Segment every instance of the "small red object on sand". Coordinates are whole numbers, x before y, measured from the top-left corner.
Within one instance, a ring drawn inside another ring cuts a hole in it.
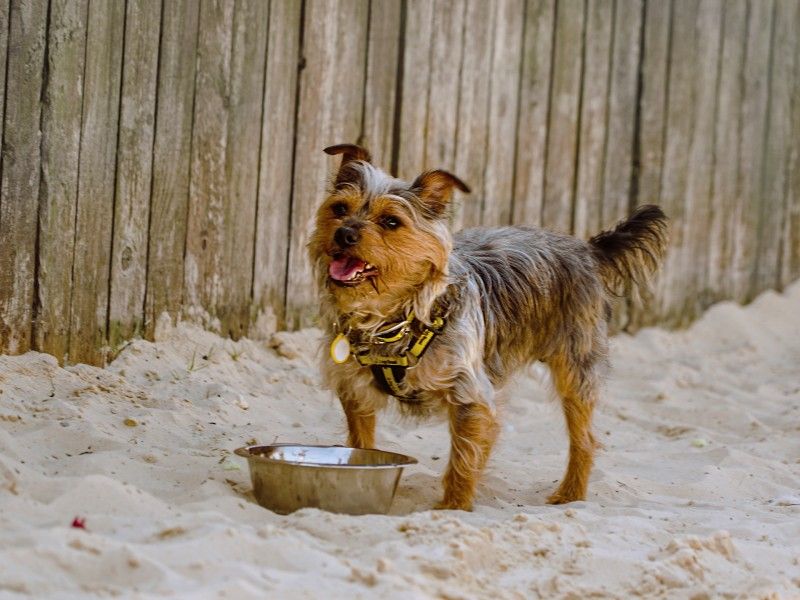
[[[71,527],[75,528],[86,529],[85,524],[85,518],[75,517],[71,523]]]

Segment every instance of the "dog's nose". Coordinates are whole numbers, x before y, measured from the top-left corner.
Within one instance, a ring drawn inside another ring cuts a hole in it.
[[[353,246],[359,241],[360,237],[359,231],[352,227],[346,226],[342,226],[335,232],[334,239],[339,246],[343,248]]]

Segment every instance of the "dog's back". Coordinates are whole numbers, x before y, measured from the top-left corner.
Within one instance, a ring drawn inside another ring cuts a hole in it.
[[[462,231],[455,235],[450,274],[463,281],[463,289],[474,295],[472,300],[480,305],[484,317],[485,359],[497,384],[519,367],[534,360],[545,360],[554,353],[569,348],[581,355],[594,347],[604,353],[605,330],[611,296],[625,293],[638,285],[644,285],[663,257],[666,245],[666,218],[658,207],[644,206],[614,229],[597,235],[587,242],[570,236],[532,227],[475,228]]]

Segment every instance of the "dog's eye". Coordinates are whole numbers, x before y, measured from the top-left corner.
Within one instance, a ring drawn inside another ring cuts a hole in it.
[[[347,205],[340,202],[332,205],[331,209],[333,213],[336,217],[342,217],[346,215],[348,211]]]
[[[398,218],[391,216],[386,216],[381,219],[381,224],[384,228],[393,230],[398,228],[402,224]]]

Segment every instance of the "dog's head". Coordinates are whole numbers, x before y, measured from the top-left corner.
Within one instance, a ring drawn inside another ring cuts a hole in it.
[[[455,187],[469,193],[469,188],[455,176],[443,170],[427,171],[410,183],[394,178],[371,164],[370,152],[358,146],[342,144],[325,148],[325,152],[331,155],[342,155],[342,161],[327,197],[318,210],[315,229],[309,243],[309,252],[321,285],[330,293],[337,310],[343,314],[359,310],[380,313],[409,297],[427,281],[446,275],[451,239],[448,227],[447,209]]]

